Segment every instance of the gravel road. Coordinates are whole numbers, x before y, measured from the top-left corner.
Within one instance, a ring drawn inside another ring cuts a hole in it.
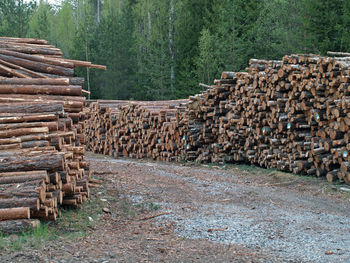
[[[350,262],[350,205],[349,201],[342,202],[323,195],[315,196],[313,187],[309,190],[298,191],[298,184],[291,188],[279,187],[279,183],[271,186],[255,182],[251,175],[246,176],[238,175],[236,170],[209,169],[201,167],[190,167],[167,164],[140,162],[131,162],[127,160],[107,160],[116,164],[133,166],[136,170],[141,169],[144,176],[143,183],[134,190],[138,195],[130,194],[130,198],[136,202],[144,202],[140,192],[147,196],[152,196],[155,202],[160,205],[164,211],[172,211],[169,215],[158,217],[158,222],[172,221],[176,223],[175,233],[186,239],[203,239],[228,245],[232,244],[260,250],[285,261],[296,262]],[[320,180],[313,180],[318,184]]]

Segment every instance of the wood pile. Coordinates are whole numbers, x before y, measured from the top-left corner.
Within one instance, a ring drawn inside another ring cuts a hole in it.
[[[311,55],[293,55],[284,57],[282,61],[268,61],[252,59],[246,73],[224,72],[220,80],[216,80],[214,86],[201,94],[190,97],[189,110],[189,127],[186,137],[186,148],[184,152],[186,159],[204,162],[243,162],[280,170],[309,175],[326,176],[329,181],[340,179],[350,184],[348,152],[350,148],[349,131],[350,120],[349,101],[350,92],[348,79],[349,69],[348,59],[323,57]]]
[[[94,65],[89,62],[64,59],[60,50],[50,45],[44,40],[8,38],[0,37],[0,221],[9,220],[5,222],[1,222],[0,227],[7,232],[13,228],[14,230],[33,225],[33,221],[27,220],[35,218],[47,220],[55,220],[60,214],[59,206],[67,206],[76,207],[89,197],[89,172],[87,163],[84,158],[85,148],[84,122],[85,118],[84,107],[87,100],[82,96],[84,79],[74,77],[74,68],[80,66],[104,69],[104,66]]]
[[[89,117],[86,121],[85,125],[87,138],[87,149],[96,153],[100,153],[116,157],[122,156],[136,158],[142,158],[146,157],[161,160],[171,161],[175,160],[181,148],[182,139],[178,129],[178,112],[185,107],[187,100],[141,102],[143,101],[112,101],[100,100],[90,105]]]
[[[152,112],[140,102],[106,101],[95,102],[90,108],[90,118],[85,128],[89,138],[88,149],[96,152],[118,156],[126,156],[139,158],[146,157],[162,160],[175,160],[180,158],[191,161],[245,163],[306,175],[326,176],[329,181],[342,180],[350,184],[350,159],[349,155],[350,145],[350,54],[339,54],[343,57],[325,57],[309,54],[285,56],[281,61],[272,61],[252,59],[246,72],[223,72],[221,78],[217,80],[205,91],[189,98],[189,102],[176,108],[176,112],[171,114],[169,125],[157,125],[142,117],[144,112]],[[176,134],[170,141],[174,143],[172,148],[165,138],[170,138],[169,130]],[[159,156],[160,151],[171,158],[163,158]],[[159,108],[154,114],[159,117]]]

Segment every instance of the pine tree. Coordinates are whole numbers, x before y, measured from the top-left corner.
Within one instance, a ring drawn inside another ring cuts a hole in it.
[[[197,75],[196,60],[200,53],[199,47],[198,45],[202,30],[206,27],[205,22],[212,13],[211,6],[212,8],[212,0],[182,0],[177,3],[177,18],[175,22],[175,30],[176,64],[175,71],[177,76],[176,81],[176,97],[185,97],[194,94],[199,91]]]
[[[49,40],[53,39],[50,33],[52,24],[50,19],[53,17],[53,10],[52,12],[51,7],[48,3],[41,1],[40,2],[40,3],[33,14],[29,22],[28,38],[29,37],[43,39]]]
[[[264,0],[261,4],[259,15],[254,29],[256,33],[255,49],[254,56],[258,58],[269,59],[279,59],[286,54],[297,53],[301,50],[300,42],[302,38],[300,16],[301,5],[299,0],[292,0],[288,1],[284,0]]]
[[[199,40],[199,49],[200,53],[196,61],[197,78],[196,78],[198,82],[202,82],[208,84],[212,84],[212,82],[218,72],[217,53],[217,39],[216,35],[212,35],[208,29],[202,29],[201,36]]]
[[[339,24],[341,24],[343,2],[347,2],[340,0],[304,0],[303,2],[302,15],[305,51],[324,54],[329,50],[340,50],[341,46],[341,34]]]
[[[137,94],[135,86],[136,65],[134,51],[134,45],[135,41],[133,36],[134,28],[134,19],[132,15],[132,1],[127,0],[120,4],[120,9],[114,9],[107,6],[102,6],[102,15],[101,20],[93,35],[91,44],[92,48],[92,60],[98,63],[107,65],[107,72],[96,71],[92,72],[92,90],[93,98],[100,97],[98,98],[119,99],[129,99],[134,98]]]
[[[25,2],[22,0],[2,0],[0,3],[0,34],[4,36],[20,37],[24,37],[27,33],[28,27],[28,23],[33,12],[34,12],[36,5],[36,1],[33,0],[29,2]]]
[[[172,93],[172,82],[171,78],[172,60],[169,47],[169,20],[170,0],[165,1],[161,0],[153,1],[145,0],[137,3],[135,7],[136,24],[135,33],[137,43],[138,61],[139,70],[138,75],[138,85],[145,95],[144,99],[164,99],[174,96]]]
[[[350,1],[343,1],[343,12],[341,24],[339,24],[338,28],[340,28],[339,32],[342,32],[341,49],[341,51],[350,52]]]
[[[76,34],[76,27],[74,17],[75,17],[73,1],[66,0],[63,1],[61,6],[53,18],[53,25],[54,25],[51,29],[52,39],[52,43],[61,49],[65,57],[72,57],[72,53],[74,50],[73,45],[73,41]]]

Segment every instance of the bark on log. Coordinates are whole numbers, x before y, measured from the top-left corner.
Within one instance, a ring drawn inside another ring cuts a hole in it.
[[[23,207],[27,207],[33,210],[39,210],[40,206],[40,202],[38,198],[13,198],[11,199],[0,199],[0,208],[12,208]]]
[[[82,94],[82,87],[80,86],[63,86],[41,85],[0,85],[0,94],[31,94],[29,95],[37,94],[58,95],[79,96],[83,95]]]
[[[23,171],[41,170],[56,171],[63,171],[65,168],[64,162],[64,158],[63,154],[44,153],[34,156],[25,156],[21,155],[11,156],[0,156],[0,172]]]
[[[7,220],[25,219],[29,219],[30,217],[30,209],[27,207],[18,207],[14,208],[0,209],[0,221]]]
[[[17,220],[11,220],[1,221],[0,224],[0,232],[4,234],[8,234],[21,233],[21,232],[30,230],[34,228],[38,228],[40,225],[40,221],[36,219],[19,219]]]

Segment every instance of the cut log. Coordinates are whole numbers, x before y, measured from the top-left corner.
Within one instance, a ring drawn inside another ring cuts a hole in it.
[[[0,209],[0,221],[6,220],[25,219],[29,219],[30,217],[30,209],[27,207],[18,207],[14,208]]]
[[[11,220],[1,221],[0,224],[0,232],[4,234],[11,234],[20,233],[24,231],[27,231],[32,229],[37,228],[40,226],[40,221],[36,219],[18,219],[16,220]]]

